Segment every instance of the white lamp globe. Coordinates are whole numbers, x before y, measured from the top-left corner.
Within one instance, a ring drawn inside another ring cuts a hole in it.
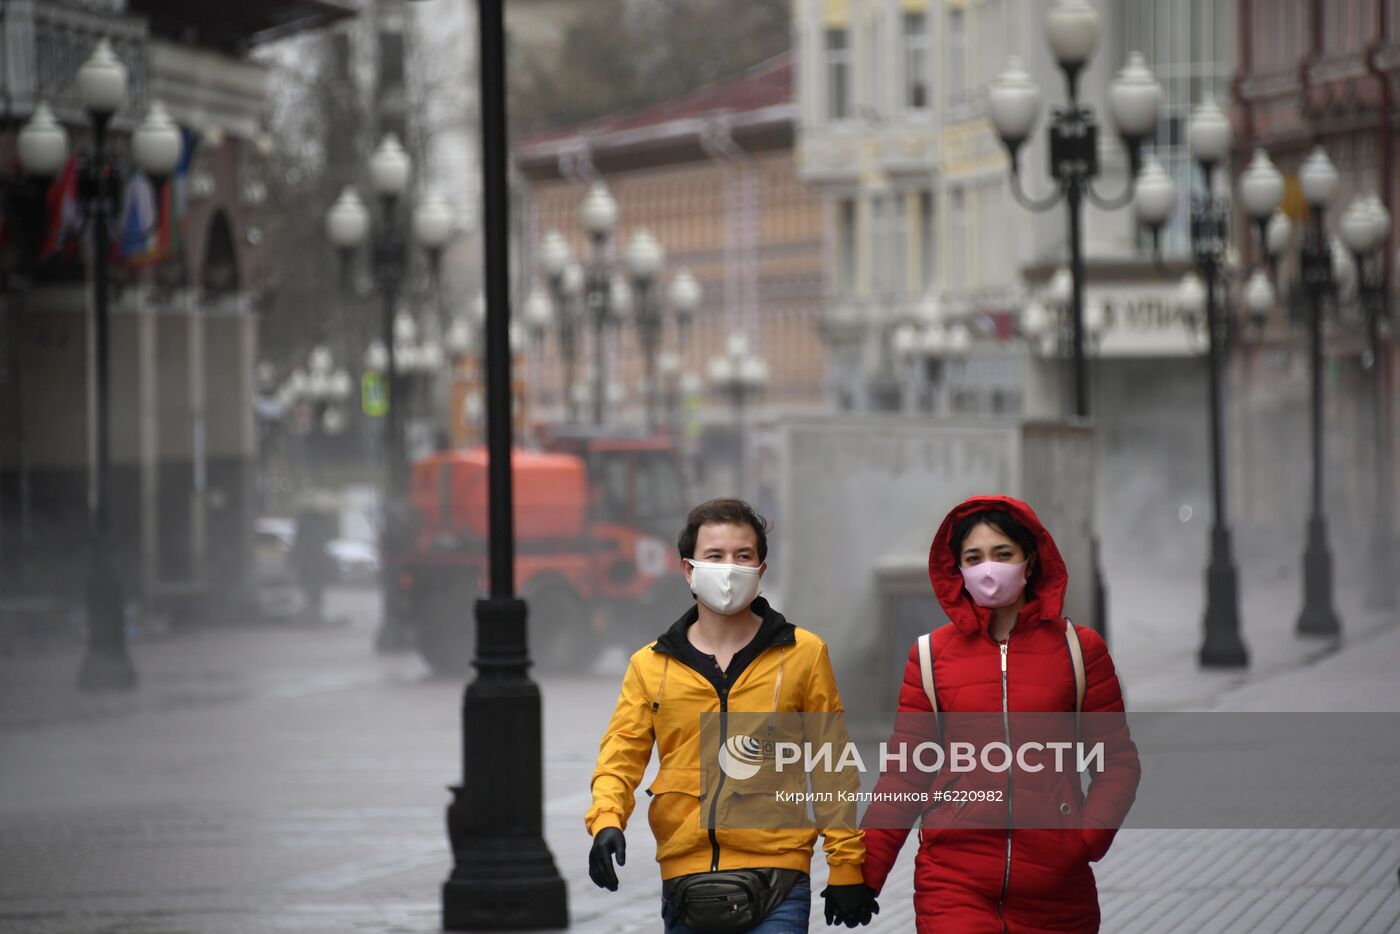
[[[77,75],[78,97],[84,109],[100,116],[110,116],[120,110],[126,103],[128,87],[128,72],[122,62],[115,56],[110,41],[105,37],[98,41],[90,56],[79,69]]]
[[[41,178],[49,178],[57,175],[63,167],[68,155],[68,139],[66,131],[55,119],[48,103],[40,101],[36,106],[33,114],[20,131],[17,143],[17,153],[20,164],[28,174]]]
[[[326,345],[315,345],[309,355],[308,361],[310,370],[313,373],[329,374],[333,368],[333,358],[331,350]]]
[[[393,325],[393,337],[395,345],[407,345],[415,342],[417,335],[417,324],[409,313],[401,311],[394,316]]]
[[[377,339],[370,342],[364,356],[364,363],[367,370],[382,372],[388,367],[388,354],[385,345]]]
[[[163,104],[156,99],[151,104],[146,116],[135,130],[132,139],[133,157],[138,167],[148,176],[158,179],[171,175],[179,164],[183,146],[180,130],[171,119]]]
[[[525,322],[531,329],[537,332],[545,331],[553,322],[553,309],[548,295],[540,289],[534,289],[527,297],[523,311]]]
[[[1375,237],[1375,247],[1383,246],[1389,238],[1391,230],[1391,215],[1379,197],[1373,192],[1367,197],[1367,206],[1371,214]]]
[[[1232,138],[1232,129],[1228,118],[1212,96],[1208,96],[1192,110],[1188,125],[1188,134],[1192,156],[1199,162],[1209,165],[1221,162],[1228,156]]]
[[[1134,194],[1135,209],[1139,222],[1151,228],[1158,228],[1170,218],[1176,203],[1176,189],[1173,181],[1154,156],[1147,156],[1140,171]]]
[[[727,340],[727,354],[732,357],[736,358],[745,356],[748,352],[748,341],[746,335],[742,333],[736,333],[730,335]]]
[[[1023,335],[1032,338],[1037,338],[1047,333],[1050,327],[1050,314],[1043,304],[1038,301],[1032,300],[1022,309],[1020,322]]]
[[[580,207],[580,217],[586,229],[596,237],[604,237],[610,234],[615,227],[617,215],[617,204],[604,183],[595,181],[591,186]]]
[[[1265,238],[1265,245],[1269,255],[1276,258],[1282,255],[1287,248],[1292,238],[1292,223],[1289,217],[1281,210],[1275,210],[1271,216],[1266,227]]]
[[[1146,65],[1144,57],[1140,52],[1134,51],[1129,53],[1125,66],[1111,82],[1109,90],[1109,107],[1119,133],[1127,139],[1136,140],[1150,135],[1156,127],[1161,105],[1162,88]]]
[[[727,386],[733,377],[734,369],[731,361],[728,357],[722,356],[711,360],[708,369],[709,380],[714,385],[721,387]]]
[[[1350,251],[1361,254],[1369,252],[1375,246],[1377,229],[1366,197],[1359,194],[1351,201],[1338,222],[1338,230],[1341,240]]]
[[[560,278],[560,286],[564,296],[571,299],[579,297],[583,293],[584,283],[584,275],[580,264],[571,260],[565,265]]]
[[[1203,313],[1206,303],[1206,297],[1205,288],[1200,278],[1193,272],[1188,272],[1183,276],[1177,289],[1177,301],[1183,312],[1193,318],[1198,318]]]
[[[1253,316],[1260,317],[1267,315],[1273,309],[1275,302],[1274,291],[1267,275],[1261,270],[1256,270],[1250,277],[1245,290],[1245,305]]]
[[[1051,278],[1047,290],[1047,297],[1054,304],[1061,306],[1067,306],[1072,301],[1073,293],[1073,275],[1067,267],[1059,267]]]
[[[651,232],[644,227],[634,233],[627,246],[624,259],[630,274],[638,280],[652,280],[660,270],[664,262],[664,249]]]
[[[350,186],[346,186],[328,212],[325,221],[325,229],[328,238],[335,247],[344,250],[353,249],[361,244],[367,235],[369,222],[368,212],[355,189]]]
[[[541,272],[552,281],[560,279],[571,260],[571,251],[567,241],[558,230],[551,229],[541,238],[538,253]]]
[[[913,355],[918,349],[919,337],[917,330],[913,325],[905,324],[896,328],[892,336],[891,342],[894,353],[902,359],[906,359]]]
[[[752,356],[746,356],[739,362],[738,375],[743,384],[750,388],[760,388],[766,386],[769,380],[769,370],[767,362],[762,357]]]
[[[1241,197],[1250,216],[1257,222],[1269,218],[1282,202],[1284,191],[1284,179],[1263,148],[1256,148],[1250,163],[1242,174],[1240,180]]]
[[[672,279],[669,292],[669,300],[672,307],[683,317],[690,315],[697,310],[702,299],[702,288],[694,276],[688,268],[679,269]]]
[[[453,230],[454,214],[450,205],[442,195],[434,190],[428,190],[420,199],[414,209],[412,221],[415,239],[420,245],[429,250],[441,249],[450,238]]]
[[[1058,0],[1048,13],[1047,38],[1053,54],[1061,66],[1067,68],[1076,68],[1084,65],[1092,55],[1096,47],[1098,35],[1098,15],[1094,7],[1084,0]]]
[[[370,158],[370,168],[371,182],[375,192],[384,197],[400,197],[406,189],[411,171],[411,160],[395,134],[388,133]]]
[[[1031,134],[1037,121],[1040,107],[1040,91],[1023,66],[1019,57],[1014,55],[1009,57],[1006,69],[991,82],[988,89],[988,99],[990,114],[997,131],[1004,144],[1014,150]]]
[[[1300,180],[1305,200],[1314,209],[1325,208],[1330,202],[1339,183],[1338,171],[1321,145],[1313,149],[1300,168]]]
[[[625,319],[631,316],[633,308],[633,297],[631,289],[622,275],[618,274],[612,277],[609,290],[609,304],[611,315],[616,319]]]

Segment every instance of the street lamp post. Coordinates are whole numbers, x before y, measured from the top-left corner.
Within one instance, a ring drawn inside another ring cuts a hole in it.
[[[486,337],[490,597],[476,601],[476,676],[466,689],[462,705],[463,783],[453,787],[446,820],[455,864],[442,892],[443,927],[448,930],[546,929],[568,927],[567,890],[543,837],[542,719],[539,689],[528,675],[527,606],[516,597],[511,456],[511,377],[507,178],[503,0],[481,0],[478,14],[484,206],[484,269],[487,306]],[[567,622],[545,619],[545,626]]]
[[[607,243],[616,225],[617,209],[616,201],[602,182],[594,182],[581,204],[580,215],[585,228],[589,234],[591,246],[586,282],[586,304],[594,328],[594,383],[592,394],[594,425],[602,425],[606,391],[605,332],[613,312],[612,299],[616,291],[610,276],[605,256]]]
[[[624,260],[631,277],[635,303],[635,325],[643,354],[645,373],[645,422],[648,432],[654,431],[657,424],[657,404],[656,365],[663,321],[660,309],[652,296],[654,280],[664,264],[664,248],[650,232],[643,228],[635,232],[626,249]]]
[[[1182,307],[1197,321],[1203,308],[1208,349],[1209,414],[1213,515],[1200,662],[1203,667],[1247,668],[1248,654],[1240,633],[1238,570],[1233,554],[1224,472],[1223,393],[1222,365],[1233,330],[1230,315],[1220,313],[1218,298],[1225,274],[1229,248],[1229,207],[1225,200],[1216,197],[1213,188],[1213,169],[1230,155],[1231,129],[1228,118],[1212,98],[1208,98],[1195,108],[1187,125],[1191,151],[1204,180],[1202,194],[1193,201],[1191,220],[1191,248],[1196,275],[1188,275],[1179,294]],[[1154,244],[1161,242],[1158,233],[1170,214],[1175,200],[1171,179],[1155,163],[1145,170],[1138,192],[1138,218],[1152,228]],[[1246,205],[1252,216],[1271,214],[1283,196],[1283,183],[1275,170],[1271,176],[1256,166],[1254,174],[1247,173],[1242,183]]]
[[[77,681],[83,690],[130,690],[138,681],[125,644],[125,589],[114,551],[110,517],[111,479],[111,352],[108,271],[111,226],[116,223],[122,170],[107,149],[107,131],[112,117],[127,103],[128,73],[104,37],[77,72],[78,96],[90,118],[93,146],[79,166],[79,198],[83,221],[92,238],[94,330],[96,455],[90,513],[90,566],[85,597],[88,638]],[[131,148],[135,166],[160,186],[178,164],[182,147],[180,132],[157,100],[152,102],[149,113],[133,134]],[[41,102],[19,135],[17,146],[21,165],[33,176],[47,178],[57,175],[68,157],[67,137],[46,104]]]
[[[1333,602],[1332,560],[1324,508],[1324,460],[1322,324],[1327,300],[1335,298],[1337,282],[1333,272],[1333,252],[1324,228],[1325,213],[1339,183],[1338,172],[1322,147],[1318,145],[1303,163],[1300,172],[1300,181],[1311,215],[1302,246],[1302,278],[1310,306],[1309,327],[1310,335],[1312,476],[1311,507],[1304,561],[1304,604],[1297,622],[1297,632],[1302,635],[1335,636],[1340,634],[1340,621]]]
[[[744,495],[747,464],[745,410],[748,401],[763,391],[769,382],[769,371],[767,363],[763,358],[749,351],[747,339],[743,334],[734,334],[729,337],[726,354],[713,358],[709,366],[709,376],[712,387],[729,397],[734,413],[736,437],[736,484],[740,497]]]
[[[572,424],[578,420],[573,390],[576,372],[579,338],[578,320],[575,303],[583,288],[583,271],[573,258],[568,243],[557,230],[550,230],[542,240],[539,249],[540,267],[548,284],[555,311],[563,373],[561,394],[565,405],[567,421]]]
[[[1085,197],[1105,210],[1126,206],[1132,199],[1142,144],[1155,129],[1162,92],[1139,52],[1130,52],[1125,66],[1113,80],[1109,90],[1109,107],[1118,133],[1129,157],[1129,180],[1124,193],[1116,199],[1103,199],[1092,186],[1098,172],[1098,127],[1093,111],[1078,102],[1078,78],[1092,55],[1098,40],[1098,13],[1086,0],[1058,0],[1047,14],[1047,38],[1065,79],[1069,105],[1053,111],[1049,129],[1050,170],[1058,190],[1046,200],[1032,200],[1022,188],[1017,155],[1036,125],[1040,104],[1040,91],[1013,55],[1006,70],[989,87],[989,111],[1010,160],[1011,191],[1019,203],[1036,212],[1051,210],[1062,198],[1067,204],[1072,288],[1072,346],[1075,416],[1089,415],[1087,376],[1084,349],[1082,214]],[[1107,636],[1106,599],[1096,536],[1090,546],[1093,553],[1096,630]]]
[[[406,473],[404,428],[406,408],[397,349],[404,342],[396,340],[395,316],[405,272],[406,246],[400,207],[412,173],[411,160],[394,134],[387,134],[368,162],[372,189],[379,199],[380,222],[376,227],[371,257],[373,278],[381,303],[379,342],[383,345],[386,397],[384,435],[385,468],[382,473],[380,548],[382,618],[375,645],[381,651],[401,651],[411,646],[411,635],[403,615],[392,565],[404,544]],[[369,212],[352,186],[347,186],[326,214],[325,234],[341,255],[346,269],[353,251],[363,243],[370,228]],[[421,201],[413,219],[414,236],[428,252],[430,268],[436,269],[440,250],[450,232],[450,213],[445,226],[441,211],[430,196]]]
[[[1386,359],[1382,325],[1387,325],[1389,289],[1386,267],[1386,255],[1391,227],[1390,213],[1375,194],[1354,199],[1342,217],[1339,232],[1344,243],[1351,252],[1357,271],[1357,294],[1367,330],[1369,366],[1372,392],[1371,415],[1376,448],[1373,457],[1374,514],[1372,519],[1366,603],[1371,608],[1387,610],[1395,608],[1397,600],[1394,577],[1393,492],[1391,481],[1391,438],[1388,427]]]

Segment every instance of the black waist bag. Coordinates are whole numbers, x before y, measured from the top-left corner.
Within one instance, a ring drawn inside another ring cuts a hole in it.
[[[791,869],[763,868],[697,873],[668,880],[663,887],[663,896],[677,909],[682,924],[705,934],[726,934],[744,931],[758,924],[788,896],[801,873]]]

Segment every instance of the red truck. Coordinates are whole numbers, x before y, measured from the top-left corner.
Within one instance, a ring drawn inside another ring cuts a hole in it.
[[[597,429],[553,429],[538,450],[515,449],[512,455],[516,550],[516,589],[528,603],[530,656],[543,671],[586,670],[602,647],[613,642],[631,649],[662,632],[692,601],[675,546],[688,508],[679,458],[669,438]],[[468,672],[475,639],[474,601],[488,589],[487,454],[483,447],[438,452],[412,465],[410,498],[415,527],[411,549],[392,562],[404,616],[416,630],[416,642],[425,660],[438,673],[462,674]]]

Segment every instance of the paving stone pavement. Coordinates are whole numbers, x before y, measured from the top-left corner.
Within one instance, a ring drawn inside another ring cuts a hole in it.
[[[89,698],[72,689],[76,651],[0,658],[0,932],[19,934],[254,934],[260,932],[379,932],[417,934],[439,930],[439,889],[450,867],[444,828],[445,788],[460,774],[459,684],[430,678],[413,657],[377,657],[370,651],[372,596],[339,594],[356,611],[346,627],[251,627],[196,631],[136,643],[131,651],[143,678],[138,693],[116,698]],[[1400,831],[1124,831],[1097,870],[1106,932],[1400,932]],[[618,689],[614,675],[545,680],[546,838],[569,887],[572,931],[612,934],[659,930],[659,877],[641,806],[629,837],[630,856],[618,894],[595,889],[586,877],[587,837],[581,826],[596,743]],[[1303,665],[1219,683],[1204,706],[1227,710],[1355,709],[1400,711],[1400,627],[1351,638],[1344,650]],[[912,847],[905,847],[870,931],[913,931]],[[826,883],[821,857],[814,864],[814,892]],[[822,926],[818,900],[813,931]]]

